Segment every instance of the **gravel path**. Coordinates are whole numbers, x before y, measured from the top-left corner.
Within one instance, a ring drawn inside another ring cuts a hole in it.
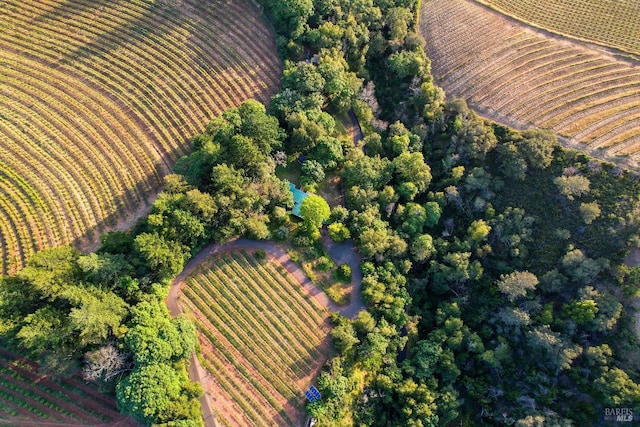
[[[311,282],[298,265],[294,263],[283,248],[270,241],[258,241],[240,238],[221,244],[212,244],[205,247],[186,264],[182,272],[172,281],[166,301],[167,306],[171,315],[176,316],[183,312],[178,302],[182,285],[195,268],[208,258],[218,253],[236,250],[263,250],[288,270],[306,291],[331,311],[337,311],[345,317],[354,318],[358,313],[366,308],[361,296],[362,272],[360,268],[360,257],[351,241],[337,244],[332,242],[325,233],[323,242],[329,254],[336,264],[348,263],[352,271],[352,288],[349,306],[340,307],[332,301],[318,288]],[[211,380],[210,376],[201,365],[194,352],[190,360],[189,375],[192,381],[200,382],[206,390],[206,384]],[[206,427],[217,427],[213,411],[212,397],[206,392],[200,399],[201,407]]]

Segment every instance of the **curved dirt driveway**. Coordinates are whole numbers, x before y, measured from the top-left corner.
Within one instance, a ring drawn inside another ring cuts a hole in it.
[[[336,264],[348,263],[352,271],[352,287],[350,304],[344,307],[340,307],[332,301],[306,277],[304,273],[281,247],[270,241],[258,241],[241,238],[222,244],[213,244],[206,246],[186,264],[182,272],[177,275],[172,282],[166,299],[166,303],[171,315],[176,316],[183,312],[178,303],[181,288],[187,278],[204,260],[220,252],[243,249],[252,250],[263,250],[288,270],[306,291],[331,311],[337,311],[345,317],[354,318],[361,311],[367,309],[360,295],[362,276],[362,272],[360,268],[360,257],[357,253],[352,242],[333,243],[328,239],[323,239],[329,254]],[[190,357],[189,374],[191,380],[205,385],[212,380],[207,371],[201,366],[195,353]],[[206,427],[217,427],[213,410],[213,404],[209,393],[205,393],[200,399],[202,413]]]

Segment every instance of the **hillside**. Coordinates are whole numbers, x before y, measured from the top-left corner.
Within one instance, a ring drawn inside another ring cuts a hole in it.
[[[640,151],[640,66],[616,58],[600,49],[542,33],[471,1],[463,0],[433,0],[424,2],[420,26],[427,43],[427,54],[433,60],[433,75],[450,98],[461,97],[485,116],[521,128],[533,126],[552,129],[565,139],[565,145],[583,150],[596,157],[617,161],[631,168],[637,168]]]
[[[62,0],[32,1],[6,0],[0,9],[0,248],[0,273],[13,273],[38,249],[72,243],[83,249],[94,247],[99,235],[112,228],[125,229],[141,212],[159,190],[163,177],[189,148],[189,138],[201,131],[211,118],[249,98],[267,101],[278,85],[281,67],[270,28],[250,1],[242,0],[230,3],[222,1],[120,0],[108,4],[86,0]]]
[[[542,1],[530,0],[475,0],[479,3],[484,4],[512,17],[534,26],[556,33],[614,48],[636,55],[640,55],[640,4],[634,0],[618,0],[614,1],[600,0],[589,0],[583,1],[561,0]]]

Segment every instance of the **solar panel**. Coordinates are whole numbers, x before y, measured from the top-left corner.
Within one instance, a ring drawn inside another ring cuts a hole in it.
[[[314,387],[316,386],[311,386],[309,390],[309,391],[314,398],[318,400],[321,399],[321,395],[319,391]]]
[[[305,394],[306,398],[311,402],[314,402],[316,400],[312,394],[308,391],[306,391]]]

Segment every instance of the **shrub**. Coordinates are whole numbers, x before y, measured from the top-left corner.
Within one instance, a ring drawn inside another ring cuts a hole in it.
[[[299,235],[295,237],[294,236],[293,242],[292,242],[294,246],[301,247],[307,247],[312,246],[313,242],[308,236],[304,235]]]
[[[351,282],[352,274],[351,267],[347,264],[345,263],[340,265],[336,271],[336,275],[338,279],[344,282]]]
[[[301,171],[304,179],[305,177],[309,182],[314,183],[318,183],[324,180],[325,176],[324,169],[320,163],[314,160],[306,160],[301,167]]]
[[[336,222],[328,226],[329,235],[332,241],[339,243],[345,241],[351,237],[349,229],[342,223]]]
[[[254,252],[254,255],[257,259],[262,260],[266,258],[266,253],[264,250],[260,249],[259,249]]]
[[[286,240],[289,236],[289,228],[285,225],[283,225],[279,227],[274,231],[273,236],[278,240]]]
[[[334,264],[332,260],[325,256],[321,256],[318,260],[317,265],[317,269],[323,272],[324,272],[330,271]]]

